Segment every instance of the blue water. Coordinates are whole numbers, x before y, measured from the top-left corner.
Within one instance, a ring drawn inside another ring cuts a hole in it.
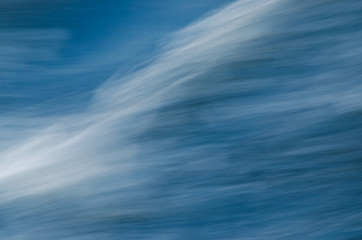
[[[0,240],[37,240],[160,239],[325,240],[362,240],[362,2],[355,0],[336,1],[332,0],[239,0],[215,9],[169,35],[163,43],[147,54],[146,62],[126,71],[118,71],[100,85],[94,83],[91,97],[68,99],[74,111],[54,105],[58,112],[45,114],[41,107],[31,108],[28,101],[10,113],[4,108],[0,123],[1,136],[0,153]],[[44,105],[52,108],[51,102]]]

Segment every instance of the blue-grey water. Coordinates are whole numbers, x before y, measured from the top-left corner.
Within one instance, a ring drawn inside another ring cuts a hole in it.
[[[15,1],[3,0],[0,30],[0,240],[119,240],[128,239],[183,240],[187,239],[294,240],[362,240],[362,2],[357,0],[263,0],[162,2],[158,1],[73,1],[56,1],[52,3],[34,0]]]

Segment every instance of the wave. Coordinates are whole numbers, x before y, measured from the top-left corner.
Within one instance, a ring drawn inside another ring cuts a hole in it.
[[[358,223],[361,216],[361,152],[360,147],[362,114],[360,102],[362,48],[359,43],[362,33],[360,13],[362,4],[355,1],[340,2],[331,0],[305,1],[252,0],[235,2],[215,11],[172,35],[170,42],[162,47],[152,63],[120,79],[115,76],[98,88],[87,110],[78,114],[43,120],[41,124],[31,125],[26,138],[20,135],[15,136],[10,147],[3,147],[0,153],[0,221],[4,225],[0,232],[6,239],[271,239],[357,239],[362,233]],[[33,119],[19,119],[19,121],[37,121]]]

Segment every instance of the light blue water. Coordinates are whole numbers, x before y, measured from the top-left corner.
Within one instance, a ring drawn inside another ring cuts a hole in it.
[[[291,0],[240,0],[216,10],[173,34],[165,45],[161,46],[149,64],[121,77],[116,74],[97,89],[86,109],[75,113],[45,117],[5,116],[1,118],[1,129],[12,134],[4,137],[0,154],[0,239],[46,240],[51,239],[91,240],[96,239],[164,239],[327,240],[362,240],[362,8],[362,2],[355,0],[336,1],[330,0],[297,1]],[[24,121],[21,131],[9,130],[10,122]]]

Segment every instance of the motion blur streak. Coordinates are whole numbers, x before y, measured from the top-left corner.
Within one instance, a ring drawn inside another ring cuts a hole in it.
[[[273,240],[308,239],[323,240],[362,239],[362,81],[362,2],[355,0],[336,1],[332,0],[239,0],[212,12],[172,35],[168,43],[162,46],[150,64],[123,77],[115,75],[98,88],[88,108],[81,113],[59,115],[42,119],[23,116],[1,118],[0,130],[7,134],[0,146],[0,239],[75,239],[222,239]],[[10,122],[24,122],[20,132],[7,130]]]

